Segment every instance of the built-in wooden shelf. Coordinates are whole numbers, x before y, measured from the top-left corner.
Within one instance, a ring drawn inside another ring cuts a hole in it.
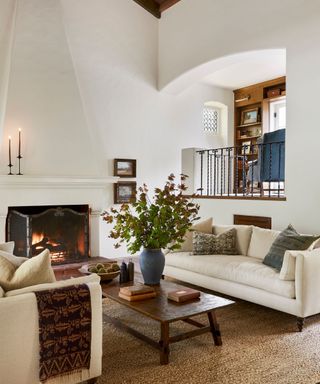
[[[279,95],[281,96],[276,96],[268,98],[264,98],[263,100],[264,102],[275,101],[285,100],[286,99],[286,95]]]
[[[256,135],[258,136],[247,136],[237,137],[237,139],[238,141],[243,140],[247,140],[259,138],[261,135]]]
[[[237,126],[237,128],[242,128],[254,126],[259,126],[263,123],[259,122],[255,122],[257,123],[252,123],[240,125]]]
[[[279,78],[252,85],[240,89],[234,90],[234,146],[239,147],[243,146],[243,142],[247,140],[250,141],[250,145],[257,145],[257,139],[269,130],[269,104],[273,101],[285,99],[286,85],[286,77],[281,77]],[[253,123],[243,124],[243,112],[257,109],[257,121]],[[236,180],[236,170],[238,167],[238,173],[241,169],[242,161],[237,164],[235,163],[234,171],[235,173],[234,177],[235,183],[238,183],[237,187],[240,188],[239,180]],[[242,133],[246,136],[239,136],[239,133]],[[273,93],[274,97],[270,97]],[[250,156],[247,153],[246,156]]]

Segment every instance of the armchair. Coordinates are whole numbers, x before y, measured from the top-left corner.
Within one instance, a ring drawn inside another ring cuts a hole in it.
[[[249,163],[248,169],[246,177],[248,183],[259,182],[262,190],[263,193],[263,182],[268,182],[270,183],[275,182],[277,183],[285,181],[285,129],[281,129],[273,132],[266,133],[257,141],[258,149],[258,159]]]
[[[7,384],[35,384],[40,383],[39,378],[39,333],[37,301],[34,292],[39,291],[81,284],[87,284],[90,292],[92,321],[91,322],[91,351],[90,368],[50,379],[45,383],[52,384],[74,384],[87,381],[93,383],[95,378],[101,375],[102,343],[102,298],[100,282],[100,278],[96,275],[92,275],[48,284],[41,284],[5,293],[0,288],[0,342],[1,346],[0,355],[0,382]]]

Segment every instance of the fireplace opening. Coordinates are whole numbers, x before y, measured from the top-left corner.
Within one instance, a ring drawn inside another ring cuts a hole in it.
[[[52,264],[62,264],[86,261],[89,256],[89,205],[69,205],[67,206],[39,206],[17,207],[9,207],[6,223],[6,237],[7,241],[15,241],[15,245],[14,254],[18,256],[25,256],[30,258],[39,254],[47,248],[50,252]]]

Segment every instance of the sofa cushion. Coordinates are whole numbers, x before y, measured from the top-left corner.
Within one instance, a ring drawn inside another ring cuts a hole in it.
[[[0,285],[7,291],[26,287],[42,283],[50,283],[55,281],[55,277],[51,265],[50,251],[44,250],[42,253],[26,261],[20,266],[17,268],[9,261],[4,257],[0,255]]]
[[[7,286],[12,278],[15,272],[16,268],[12,263],[5,258],[1,256],[0,257],[0,283],[1,287],[5,290],[7,290]]]
[[[25,257],[22,257],[16,256],[8,252],[7,252],[0,250],[0,256],[4,257],[5,258],[9,261],[15,266],[17,267],[21,265],[21,264],[27,260],[29,259]]]
[[[244,225],[214,225],[213,228],[213,232],[216,236],[217,235],[233,228],[235,228],[237,233],[236,238],[236,246],[240,255],[247,255],[247,253],[249,245],[252,232],[252,226]]]
[[[3,251],[7,252],[11,254],[13,254],[13,249],[14,251],[15,242],[13,241],[9,241],[11,242],[0,243],[0,250]]]
[[[32,292],[36,292],[45,290],[54,289],[65,287],[73,285],[87,284],[89,283],[100,282],[100,277],[96,274],[89,275],[75,278],[70,278],[70,279],[53,282],[51,283],[39,284],[27,287],[6,292],[5,296],[8,297],[15,296]]]
[[[188,230],[185,235],[185,239],[183,243],[182,242],[181,247],[177,252],[192,252],[193,250],[193,243],[192,245],[193,237],[193,231],[196,231],[204,233],[212,233],[212,224],[213,220],[214,219],[210,218],[206,220],[205,220],[193,225],[191,228],[193,230]]]
[[[193,232],[193,255],[226,254],[233,255],[238,253],[236,247],[236,228],[231,229],[218,235],[202,233],[198,232]]]
[[[257,227],[253,225],[251,240],[249,246],[247,255],[251,257],[262,259],[266,256],[270,249],[274,241],[280,233],[280,231],[271,230]]]
[[[183,269],[204,275],[239,283],[264,290],[284,297],[291,298],[295,298],[295,283],[292,281],[284,281],[279,279],[279,273],[273,269],[263,264],[261,259],[239,255],[214,255],[194,256],[187,252],[171,253],[166,256],[166,265]]]
[[[284,255],[286,250],[306,250],[319,236],[300,235],[290,224],[286,229],[281,232],[272,245],[269,252],[266,256],[263,261],[264,264],[272,267],[280,271],[282,266],[283,262]]]

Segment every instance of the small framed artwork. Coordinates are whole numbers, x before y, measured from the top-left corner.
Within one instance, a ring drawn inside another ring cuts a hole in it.
[[[246,154],[250,154],[251,148],[251,141],[244,141],[242,144],[242,148],[241,153],[242,155]]]
[[[123,177],[136,177],[136,160],[134,159],[114,159],[114,176]]]
[[[253,108],[251,109],[243,110],[241,114],[241,125],[252,124],[256,123],[258,122],[259,114],[259,108]]]
[[[136,182],[129,182],[131,181],[126,182],[122,181],[124,182],[119,182],[115,184],[114,185],[114,203],[116,204],[131,203],[135,202],[136,198],[136,189],[137,185]]]

